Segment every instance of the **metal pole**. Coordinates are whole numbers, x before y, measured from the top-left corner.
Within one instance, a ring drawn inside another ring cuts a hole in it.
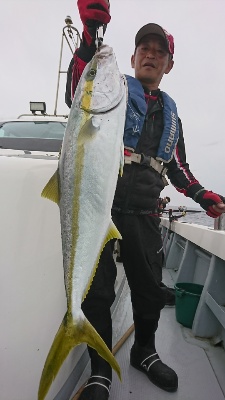
[[[223,214],[225,213],[221,214],[221,216],[215,219],[214,224],[214,230],[225,230],[225,214]]]
[[[57,115],[57,108],[59,91],[60,77],[61,73],[66,73],[66,71],[61,71],[62,58],[63,50],[63,43],[64,39],[65,39],[69,47],[72,54],[73,54],[75,50],[79,45],[81,38],[78,30],[73,26],[72,25],[72,20],[70,16],[67,16],[65,20],[65,21],[67,25],[63,28],[61,44],[60,53],[59,65],[58,74],[56,97],[55,104],[54,115]],[[68,33],[67,33],[70,39],[73,44],[74,50],[73,49],[66,34],[66,29]],[[74,38],[73,31],[75,32],[76,36],[76,41]]]
[[[64,36],[64,32],[63,30],[62,36],[60,52],[60,57],[59,64],[58,77],[57,84],[56,97],[55,104],[54,115],[57,115],[57,107],[58,99],[59,85],[60,77],[61,65],[62,59],[63,43]]]

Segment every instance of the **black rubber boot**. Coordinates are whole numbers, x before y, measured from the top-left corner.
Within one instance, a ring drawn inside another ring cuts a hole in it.
[[[139,346],[138,343],[134,343],[131,349],[130,360],[131,365],[135,368],[145,373],[151,382],[160,388],[164,390],[169,392],[173,392],[177,390],[178,386],[178,379],[177,375],[174,370],[173,370],[161,361],[155,349],[150,350],[149,348]]]
[[[98,354],[94,349],[88,347],[88,350],[91,361],[91,375],[86,384],[78,400],[108,400],[109,398],[112,379],[112,370],[110,365],[100,356]],[[112,347],[112,330],[110,326],[102,337],[107,345],[111,349]]]
[[[155,332],[157,328],[158,324],[158,320],[146,320],[141,318],[134,315],[135,331],[135,340],[134,344],[131,349],[130,358],[130,362],[133,367],[145,373],[151,382],[162,389],[169,392],[173,392],[177,390],[178,386],[178,379],[177,375],[174,370],[173,370],[161,361],[156,351],[155,346]],[[147,334],[149,339],[146,341]]]
[[[112,370],[109,364],[103,359],[98,354],[94,349],[88,348],[89,353],[91,358],[91,366],[92,370],[91,375],[86,384],[83,391],[80,396],[78,400],[108,400],[109,398],[112,379]]]

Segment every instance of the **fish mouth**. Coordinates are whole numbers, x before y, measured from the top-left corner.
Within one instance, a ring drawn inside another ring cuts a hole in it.
[[[106,56],[113,55],[113,51],[112,47],[109,46],[105,44],[102,44],[99,48],[94,57],[98,59],[102,59],[106,57]]]

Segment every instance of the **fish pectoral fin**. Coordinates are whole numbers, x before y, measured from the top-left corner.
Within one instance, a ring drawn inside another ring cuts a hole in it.
[[[114,239],[122,239],[122,237],[120,233],[115,225],[111,219],[107,233],[105,238],[103,248],[104,246],[109,240]]]
[[[95,116],[89,118],[84,124],[81,129],[77,140],[79,145],[85,144],[85,142],[87,142],[93,139],[100,128],[101,120],[99,117]]]
[[[67,356],[73,348],[82,343],[86,343],[97,351],[111,366],[116,371],[121,381],[121,375],[120,368],[115,358],[110,351],[104,341],[85,317],[81,318],[77,324],[72,321],[72,316],[67,313],[64,318],[56,335],[47,357],[42,373],[38,393],[38,400],[44,400],[48,392],[50,387]]]
[[[50,179],[42,191],[41,196],[50,200],[54,202],[59,205],[60,196],[59,189],[59,183],[58,174],[58,170],[57,170]]]

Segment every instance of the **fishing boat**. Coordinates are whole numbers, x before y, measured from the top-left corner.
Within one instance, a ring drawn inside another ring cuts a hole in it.
[[[43,366],[53,339],[66,311],[66,298],[63,273],[59,213],[57,206],[41,198],[41,191],[56,169],[67,117],[57,115],[56,109],[53,115],[47,115],[44,103],[31,103],[31,114],[21,116],[15,120],[5,121],[0,124],[0,180],[1,188],[0,205],[1,215],[0,248],[1,281],[0,300],[0,318],[1,322],[0,347],[1,372],[0,377],[0,400],[37,400],[38,387]],[[225,228],[224,221],[216,221],[215,229],[193,224],[184,223],[170,215],[161,219],[165,264],[163,270],[163,282],[167,285],[176,288],[176,307],[166,307],[162,310],[156,342],[159,353],[164,362],[176,370],[179,378],[179,387],[176,393],[167,393],[156,387],[140,372],[131,367],[129,363],[129,351],[133,341],[133,326],[130,294],[122,263],[118,261],[115,249],[115,259],[117,267],[116,298],[112,307],[113,325],[113,351],[122,369],[122,383],[113,374],[113,379],[110,400],[147,400],[151,399],[164,400],[168,399],[185,400],[223,400],[225,396],[225,354],[224,350],[225,332]],[[46,400],[76,400],[90,373],[90,363],[85,345],[80,345],[71,352],[65,361],[49,391]],[[194,293],[179,288],[179,284],[200,285],[202,289],[192,320],[188,328],[185,319]],[[186,306],[178,310],[178,304],[181,296],[187,299]],[[72,20],[67,16],[66,29],[72,30]]]

